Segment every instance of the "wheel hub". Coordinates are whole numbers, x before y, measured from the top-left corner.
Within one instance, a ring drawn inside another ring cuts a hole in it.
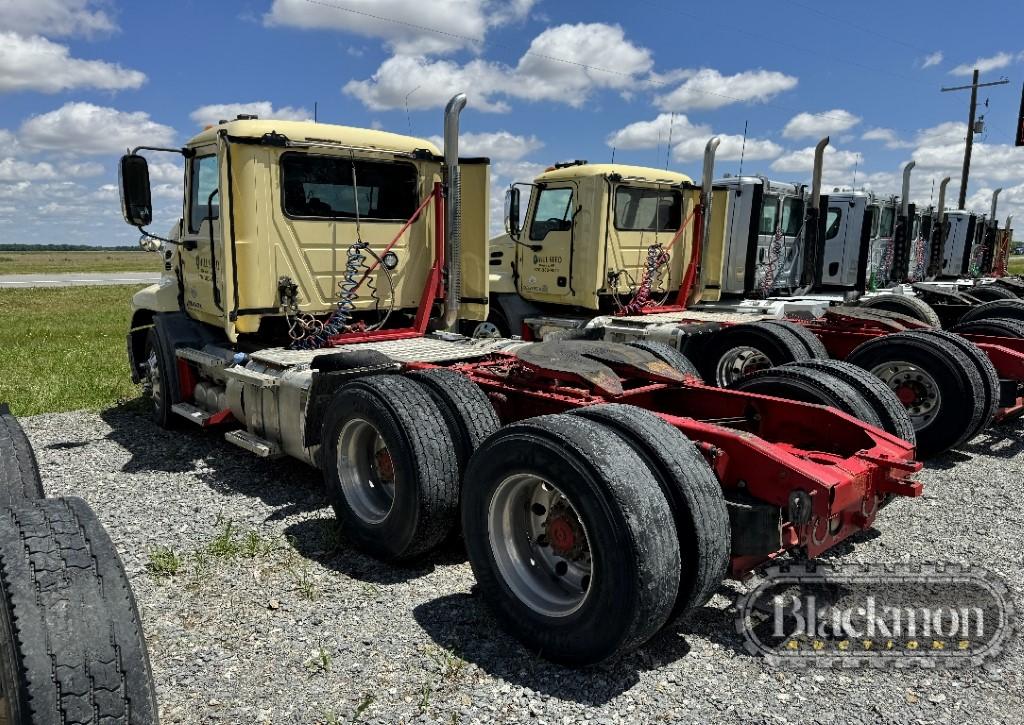
[[[726,351],[719,360],[716,370],[716,378],[718,385],[723,387],[732,383],[748,374],[762,370],[772,368],[772,361],[759,349],[747,346],[737,346]]]
[[[558,617],[570,614],[582,606],[590,591],[593,568],[593,556],[586,527],[569,499],[551,483],[531,473],[512,474],[498,485],[492,497],[489,509],[489,543],[502,578],[519,600],[533,610],[544,615]]]
[[[878,365],[871,370],[872,374],[891,388],[907,410],[912,420],[915,430],[921,430],[934,421],[940,410],[942,401],[938,382],[925,370],[907,361],[890,361]]]

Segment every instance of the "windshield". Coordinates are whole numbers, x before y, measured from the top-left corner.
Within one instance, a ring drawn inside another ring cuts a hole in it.
[[[417,184],[417,170],[412,164],[363,161],[334,156],[288,153],[281,158],[284,213],[292,217],[309,218],[354,218],[358,215],[363,220],[406,220],[412,216],[418,205]]]
[[[618,186],[615,192],[615,228],[624,231],[674,231],[679,229],[681,217],[682,194],[677,190],[636,187]]]

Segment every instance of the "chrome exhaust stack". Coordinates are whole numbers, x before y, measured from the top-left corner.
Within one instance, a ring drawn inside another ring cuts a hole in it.
[[[446,214],[445,249],[446,291],[444,309],[444,327],[449,330],[454,330],[457,326],[462,287],[461,272],[461,224],[462,220],[461,197],[461,179],[459,163],[459,117],[467,102],[466,93],[459,93],[451,98],[446,106],[444,114],[444,157],[446,184]]]
[[[901,215],[905,218],[909,216],[909,205],[910,183],[911,171],[916,165],[916,161],[910,159],[903,168],[903,177],[901,195]]]
[[[945,205],[946,189],[951,179],[951,178],[947,176],[942,179],[939,186],[939,193],[937,207],[938,214],[937,218],[937,222],[940,226],[943,223],[945,214]]]
[[[708,253],[708,243],[710,236],[711,207],[713,198],[712,187],[716,151],[720,144],[719,136],[713,136],[707,143],[705,148],[702,172],[702,179],[701,200],[703,221],[701,233],[701,252],[694,284],[694,289],[691,293],[691,299],[700,301],[704,290],[704,268]]]
[[[995,189],[992,196],[991,207],[989,218],[990,223],[996,224],[996,217],[997,205],[998,197],[1002,190],[1001,186],[1000,188]]]
[[[830,137],[826,136],[821,138],[815,147],[813,164],[812,181],[810,204],[810,208],[817,210],[820,204],[820,197],[823,169],[824,156],[825,150],[830,141]]]

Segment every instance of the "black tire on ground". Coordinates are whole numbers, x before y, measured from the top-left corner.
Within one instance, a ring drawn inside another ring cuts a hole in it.
[[[982,284],[969,288],[966,293],[975,298],[983,302],[988,302],[997,300],[1018,299],[1020,298],[1007,288],[993,284]]]
[[[858,305],[865,308],[871,308],[890,311],[906,315],[936,327],[941,327],[941,322],[939,316],[932,307],[919,298],[911,295],[893,294],[879,294],[874,296],[860,299]]]
[[[423,385],[398,375],[373,375],[349,382],[335,393],[324,417],[321,460],[327,493],[346,536],[366,553],[383,560],[409,559],[430,550],[446,538],[456,524],[459,495],[457,460],[445,417]]]
[[[791,364],[791,366],[826,372],[854,388],[874,410],[881,422],[882,429],[904,440],[916,445],[916,436],[912,421],[901,401],[891,389],[874,376],[865,370],[848,362],[836,360],[814,360]]]
[[[641,340],[624,343],[628,346],[648,352],[656,358],[666,363],[678,372],[700,378],[700,373],[691,360],[678,350],[665,343],[654,341]]]
[[[790,331],[799,338],[812,359],[818,359],[825,360],[829,359],[829,355],[823,343],[807,328],[791,320],[772,319],[768,320],[761,320],[753,324],[780,326]]]
[[[112,542],[86,503],[76,497],[28,501],[0,510],[0,676],[10,723],[129,723],[133,725],[157,723],[158,713],[151,671],[138,612],[125,572]]]
[[[147,385],[151,406],[151,415],[155,423],[164,429],[175,429],[181,419],[170,409],[176,401],[178,393],[177,377],[173,352],[167,350],[155,328],[151,328],[147,335],[144,351],[149,379]]]
[[[560,663],[580,666],[602,662],[642,645],[666,623],[674,605],[680,582],[680,554],[671,509],[652,472],[637,453],[609,428],[578,416],[548,415],[507,426],[487,440],[471,459],[463,501],[462,518],[467,551],[480,591],[504,627],[534,653]]]
[[[800,338],[790,330],[780,325],[762,325],[754,323],[745,323],[724,328],[712,334],[701,348],[700,359],[695,361],[705,382],[723,388],[746,373],[812,358]]]
[[[1018,277],[1002,277],[994,280],[993,284],[1009,290],[1019,297],[1024,294],[1024,282]]]
[[[1024,339],[1024,321],[1005,318],[987,318],[980,320],[960,323],[951,328],[951,332],[961,334],[965,333],[997,337],[1005,337],[1019,339]]]
[[[872,406],[855,388],[829,372],[818,370],[810,370],[791,363],[780,367],[753,373],[731,384],[728,388],[737,390],[833,407],[875,427],[882,428],[882,420]]]
[[[1000,383],[998,374],[993,364],[985,352],[968,340],[949,331],[940,330],[912,331],[921,335],[941,338],[958,349],[971,360],[975,367],[981,380],[983,394],[983,415],[973,431],[968,434],[968,441],[990,425],[998,408],[1000,393]]]
[[[682,432],[655,414],[635,406],[615,404],[577,408],[572,414],[596,421],[611,429],[642,457],[657,479],[672,509],[679,541],[682,570],[679,592],[669,621],[691,609],[703,606],[717,590],[726,575],[730,557],[731,541],[730,521],[721,486],[707,462],[694,445]]]
[[[996,318],[1014,319],[1024,321],[1024,300],[998,300],[982,304],[968,309],[958,322],[963,323],[978,320]]]
[[[910,393],[920,393],[914,400],[905,402],[914,421],[919,455],[926,458],[939,454],[961,443],[975,430],[985,414],[987,404],[982,379],[974,363],[954,345],[938,337],[902,332],[877,337],[861,345],[852,352],[847,361],[891,381],[898,394],[904,388]],[[897,363],[905,363],[906,370],[897,374]],[[917,375],[923,372],[924,376],[919,381]],[[906,381],[900,383],[899,376],[905,377]],[[915,401],[923,404],[914,407]]]
[[[36,459],[33,449],[16,417],[11,414],[6,404],[0,404],[0,506],[7,506],[25,499],[36,499],[45,497]]]
[[[429,369],[409,373],[406,377],[422,385],[440,409],[454,444],[460,481],[470,458],[478,446],[488,437],[500,428],[501,423],[493,406],[484,391],[465,376],[448,369]]]

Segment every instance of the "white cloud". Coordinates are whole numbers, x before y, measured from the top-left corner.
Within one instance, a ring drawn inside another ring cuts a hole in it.
[[[720,144],[716,152],[716,159],[726,161],[743,159],[747,161],[753,161],[770,159],[778,157],[783,151],[782,147],[770,140],[747,137],[744,142],[744,137],[739,134],[717,134],[720,140]],[[673,145],[672,158],[678,161],[691,161],[703,158],[708,137],[692,137]]]
[[[451,61],[429,59],[421,55],[396,55],[386,60],[368,80],[347,82],[344,92],[357,98],[372,110],[404,109],[407,97],[410,110],[442,106],[454,93],[465,91],[470,94],[469,104],[480,111],[508,112],[508,103],[495,97],[502,96],[535,101],[553,101],[580,108],[594,89],[605,88],[626,91],[636,86],[653,65],[650,51],[626,40],[621,26],[597,23],[550,27],[536,37],[514,67],[490,61],[475,59],[463,65]]]
[[[783,137],[795,139],[809,137],[819,137],[842,132],[848,130],[859,123],[861,118],[847,111],[839,108],[819,113],[813,113],[802,112],[790,119],[785,126],[782,133]]]
[[[53,111],[28,118],[21,126],[20,139],[25,146],[37,149],[52,150],[82,154],[110,154],[123,153],[126,148],[141,145],[170,146],[176,136],[173,128],[153,121],[146,112],[127,112],[83,102],[70,102]]]
[[[270,101],[255,101],[247,103],[214,104],[206,105],[196,109],[190,114],[190,118],[201,126],[215,124],[220,120],[231,120],[242,114],[258,115],[260,119],[291,120],[303,121],[312,119],[312,114],[305,108],[289,106],[274,108]]]
[[[703,68],[696,71],[689,71],[687,79],[676,89],[655,99],[655,104],[661,109],[667,111],[681,111],[698,109],[711,110],[739,102],[765,102],[782,92],[793,89],[797,84],[799,79],[779,72],[760,69],[724,76],[717,69]]]
[[[24,34],[44,33],[49,36],[92,35],[111,32],[117,29],[115,22],[104,10],[92,7],[104,3],[87,0],[1,0],[0,5],[0,16],[5,29]]]
[[[921,65],[922,69],[931,67],[937,65],[942,62],[944,56],[941,51],[937,51],[928,55],[922,60]]]
[[[53,166],[49,163],[44,162],[36,163],[21,161],[11,158],[0,159],[0,181],[30,181],[55,178],[57,173]]]
[[[809,175],[813,167],[814,146],[805,148],[790,152],[778,158],[770,165],[774,171],[793,173],[805,173]],[[858,152],[837,149],[831,145],[825,149],[824,164],[825,174],[840,172],[863,164],[863,156]]]
[[[888,148],[893,149],[910,147],[914,144],[901,140],[893,129],[879,127],[875,127],[864,132],[861,136],[861,140],[876,141],[882,142]]]
[[[714,134],[710,126],[703,124],[694,124],[683,114],[662,113],[650,121],[635,122],[609,135],[606,140],[608,146],[625,150],[651,148],[668,143],[670,135],[672,140],[672,158],[677,161],[691,161],[703,158],[706,143]],[[715,157],[722,160],[738,160],[742,155],[745,160],[762,160],[778,157],[782,152],[782,147],[768,139],[747,138],[745,143],[742,135],[717,134],[721,142]]]
[[[538,0],[498,0],[488,3],[487,8],[490,13],[487,19],[489,25],[500,25],[525,20]]]
[[[459,156],[473,156],[486,157],[496,161],[517,161],[529,154],[543,147],[543,143],[535,136],[526,136],[516,135],[506,131],[478,133],[461,133],[459,139]],[[429,140],[439,147],[443,147],[443,139],[439,136],[432,136]]]
[[[953,75],[964,76],[968,76],[972,75],[974,69],[978,69],[980,73],[984,73],[1003,68],[1009,65],[1016,58],[1013,54],[1006,52],[1000,52],[993,56],[985,58],[979,58],[972,63],[958,65],[948,72]]]
[[[101,164],[94,162],[82,162],[78,163],[73,163],[61,164],[60,171],[61,176],[77,178],[84,178],[97,176],[103,173],[104,168]]]
[[[315,30],[339,30],[382,39],[398,54],[442,53],[478,45],[485,35],[488,23],[485,13],[485,3],[480,0],[348,0],[336,4],[328,0],[314,3],[303,0],[274,0],[269,12],[264,16],[264,23],[269,26],[287,26]]]
[[[145,74],[135,70],[126,69],[118,64],[95,60],[84,60],[71,57],[68,48],[39,36],[24,37],[14,32],[0,32],[0,92],[30,90],[52,93],[74,88],[96,88],[106,90],[114,90],[140,87],[146,80]]]
[[[150,178],[151,182],[165,182],[182,183],[183,177],[183,167],[175,163],[150,160],[148,165]]]

